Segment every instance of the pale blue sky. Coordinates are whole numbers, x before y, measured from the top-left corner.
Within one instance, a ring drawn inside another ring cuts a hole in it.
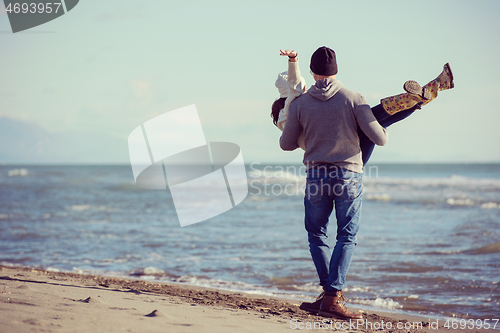
[[[277,144],[281,133],[272,123],[269,115],[271,103],[279,96],[274,84],[277,73],[287,69],[286,59],[279,56],[279,48],[298,50],[301,70],[309,86],[314,82],[308,71],[310,55],[317,47],[325,45],[336,50],[339,69],[337,77],[346,87],[362,93],[372,106],[378,104],[380,98],[402,92],[403,81],[412,79],[424,84],[437,76],[448,61],[455,76],[455,88],[441,93],[437,99],[406,120],[391,127],[388,146],[375,149],[372,162],[453,162],[500,161],[500,115],[497,98],[500,87],[500,1],[495,1],[322,1],[153,1],[117,0],[111,1],[81,0],[77,7],[60,18],[25,32],[12,34],[2,3],[0,9],[0,115],[36,124],[50,132],[86,132],[93,141],[92,133],[102,132],[126,139],[131,131],[145,121],[159,114],[195,103],[208,141],[229,141],[240,145],[246,162],[300,163],[302,152],[282,152]]]

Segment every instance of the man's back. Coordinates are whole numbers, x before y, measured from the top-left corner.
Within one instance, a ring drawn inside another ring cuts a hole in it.
[[[304,157],[304,164],[309,168],[322,163],[329,163],[361,174],[363,168],[357,130],[358,124],[371,140],[378,145],[384,145],[387,141],[387,132],[377,122],[368,104],[362,95],[346,88],[337,80],[328,78],[322,80],[318,80],[315,85],[310,88],[307,93],[298,98],[291,103],[287,122],[280,140],[281,147],[285,150],[292,150],[297,148],[297,136],[304,130],[306,150]]]

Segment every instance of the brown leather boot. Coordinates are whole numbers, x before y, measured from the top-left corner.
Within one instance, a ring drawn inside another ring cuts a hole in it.
[[[325,296],[320,306],[319,315],[330,318],[333,317],[339,319],[363,319],[362,314],[350,312],[345,305],[346,299],[344,295],[342,295],[342,291],[337,291],[336,296],[332,296],[326,295]]]
[[[315,302],[303,302],[300,306],[299,308],[306,311],[312,312],[316,314],[319,312],[320,308],[320,306],[324,298],[325,294],[323,291],[317,298]]]

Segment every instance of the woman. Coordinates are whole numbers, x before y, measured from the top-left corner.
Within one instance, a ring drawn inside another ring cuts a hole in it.
[[[416,81],[406,81],[403,87],[406,93],[382,99],[380,104],[372,108],[372,112],[382,127],[387,127],[410,116],[413,112],[437,97],[439,91],[450,89],[454,87],[453,77],[449,63],[445,64],[442,72],[438,77],[422,87]],[[280,93],[280,98],[273,103],[272,108],[271,116],[275,125],[283,131],[288,113],[288,108],[291,102],[306,91],[305,81],[300,75],[298,64],[297,52],[293,50],[280,51],[280,56],[289,56],[288,71],[279,74],[275,84]],[[373,151],[375,144],[360,130],[358,130],[362,155],[363,166],[367,163]],[[297,143],[302,149],[306,150],[304,139],[304,134],[302,133],[299,138]]]

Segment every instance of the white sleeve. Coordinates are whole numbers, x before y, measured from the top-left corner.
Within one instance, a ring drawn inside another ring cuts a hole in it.
[[[288,61],[288,78],[287,82],[288,86],[288,96],[285,102],[284,108],[280,111],[278,120],[277,125],[279,129],[283,131],[288,115],[289,107],[291,102],[297,97],[303,94],[304,89],[305,85],[301,79],[300,70],[297,62],[292,62]],[[302,132],[299,137],[297,141],[298,145],[305,151],[304,133]]]
[[[280,111],[280,115],[286,122],[286,117],[288,116],[288,112],[290,103],[297,97],[303,94],[304,85],[301,79],[300,70],[298,65],[298,61],[296,62],[292,62],[288,61],[288,96],[285,102],[285,105],[283,111],[283,117]]]

